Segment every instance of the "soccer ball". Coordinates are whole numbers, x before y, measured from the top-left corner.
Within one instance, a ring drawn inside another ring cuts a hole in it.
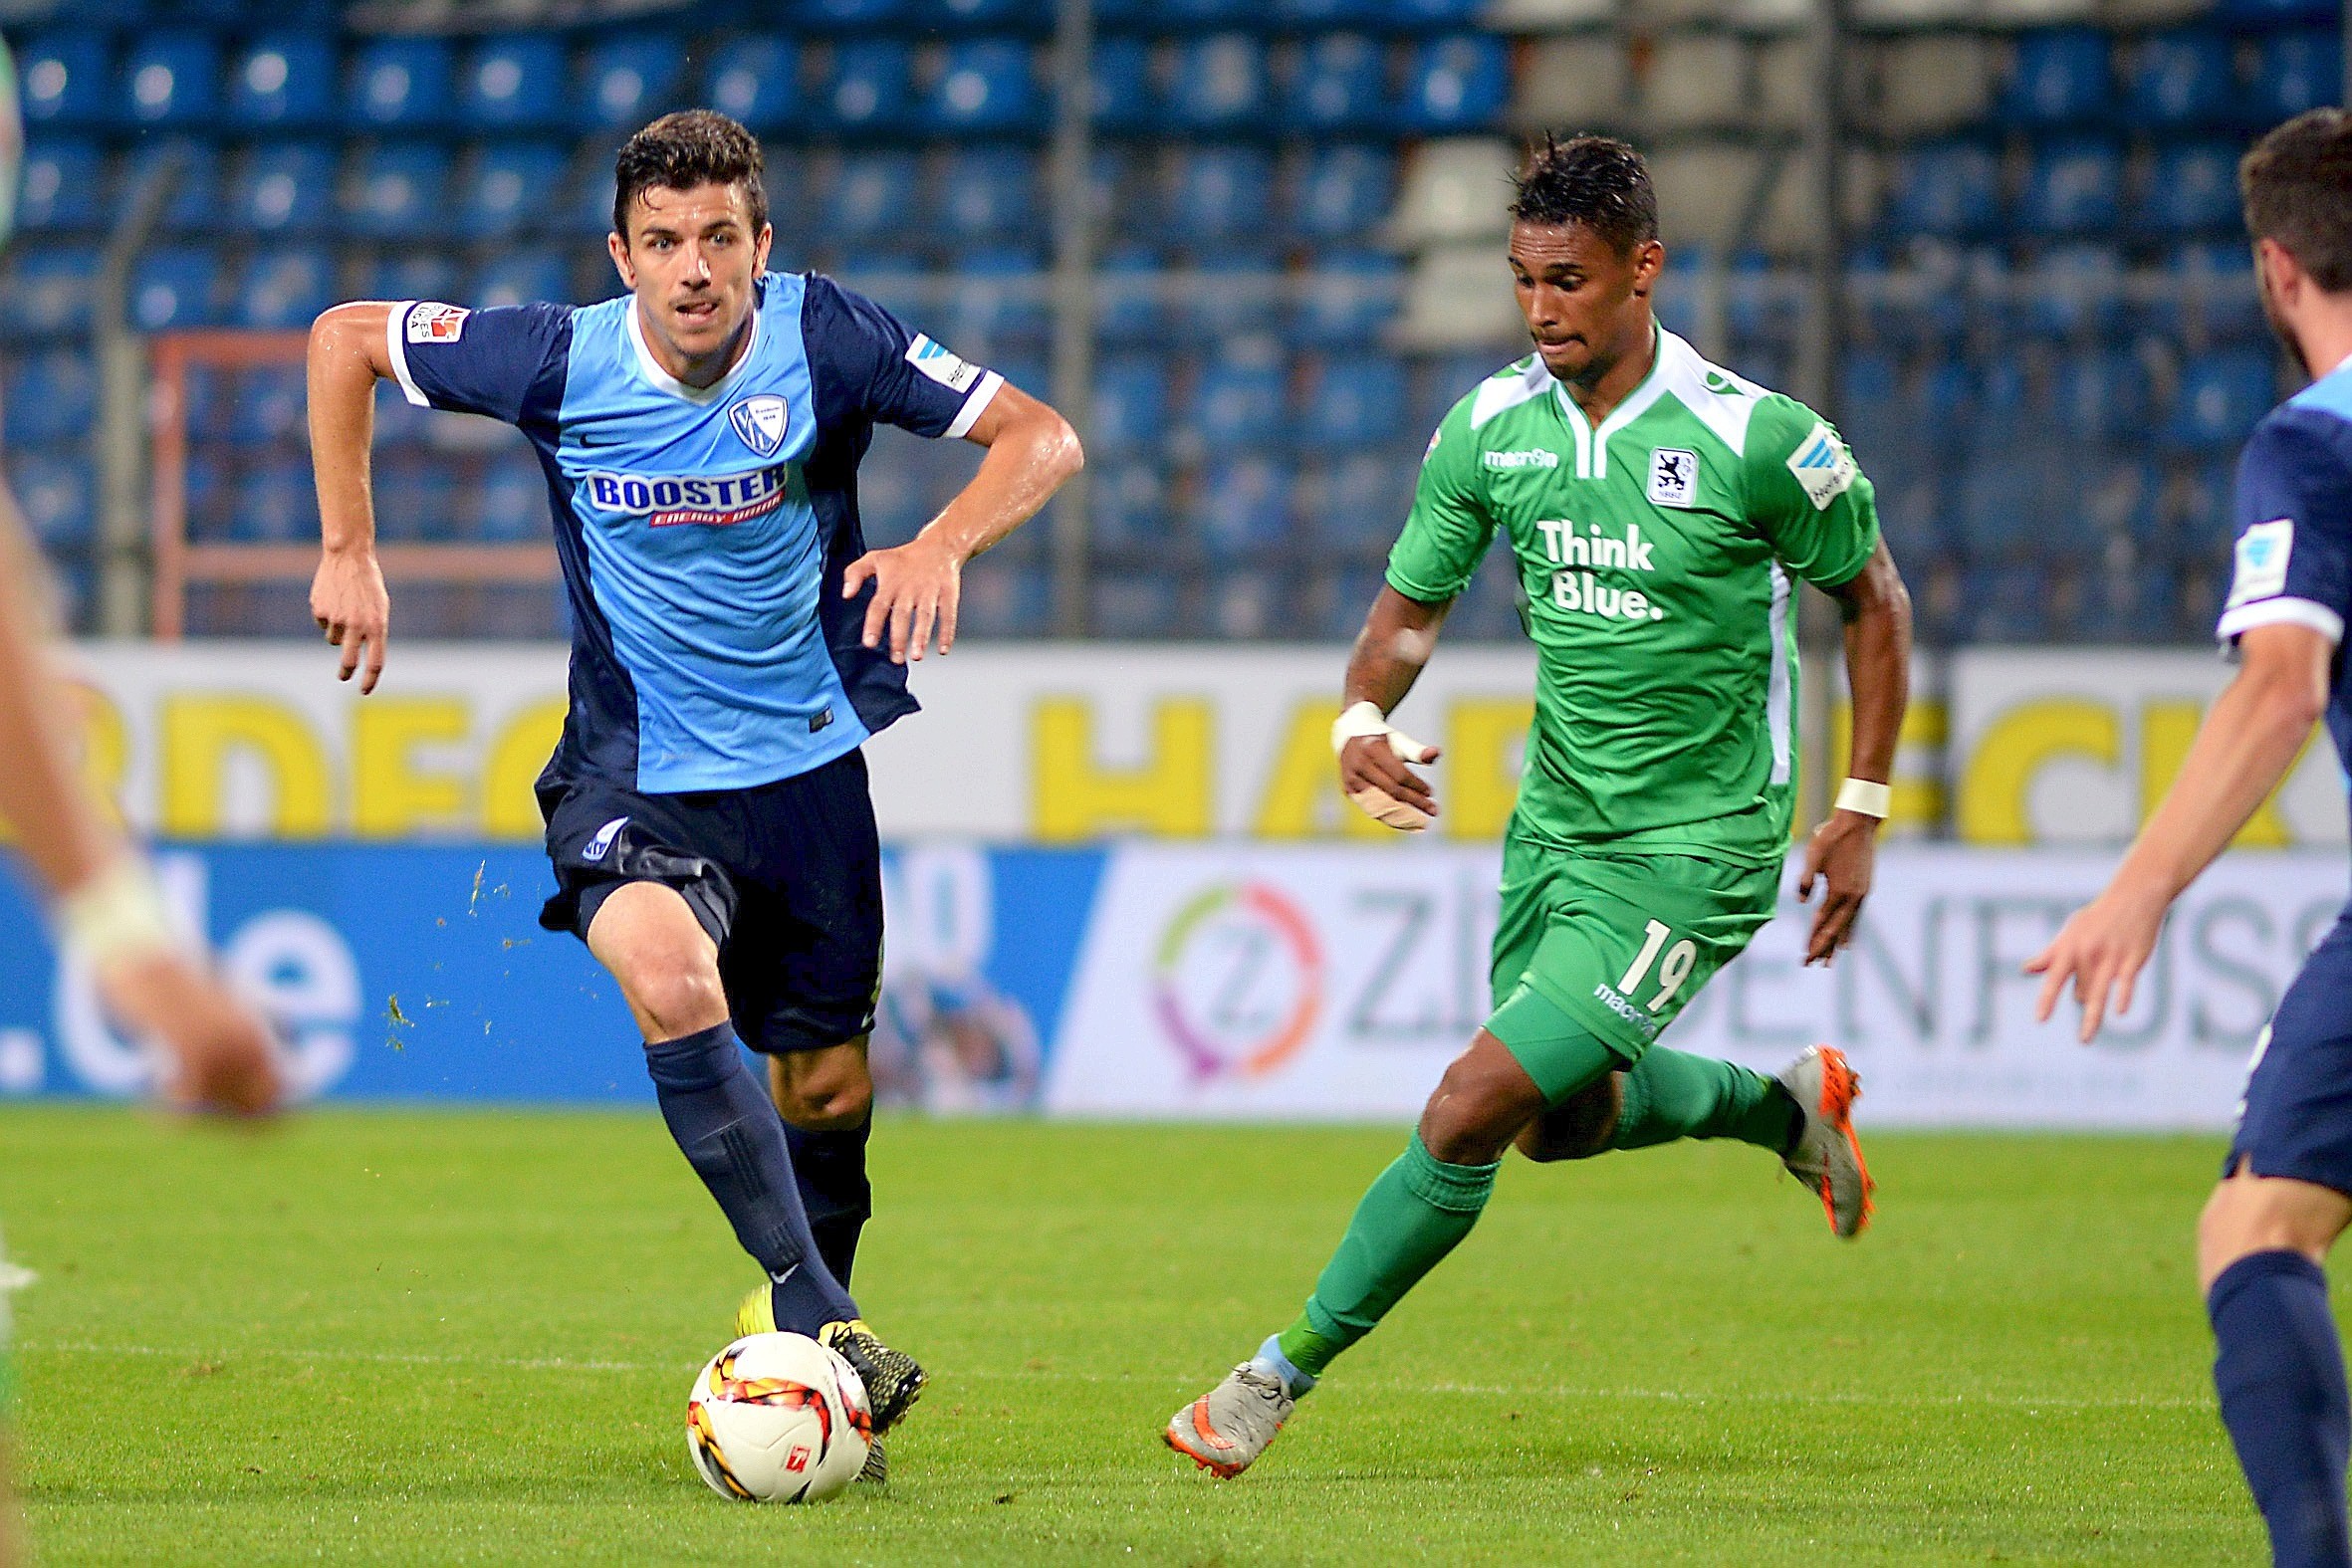
[[[689,1397],[686,1422],[690,1457],[704,1481],[723,1495],[745,1501],[799,1502],[824,1500],[845,1488],[863,1468],[873,1435],[868,1396],[856,1372],[834,1351],[800,1333],[759,1333],[740,1338],[717,1354],[698,1374]]]

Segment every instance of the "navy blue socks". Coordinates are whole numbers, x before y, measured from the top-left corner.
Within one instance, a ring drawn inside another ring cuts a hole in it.
[[[770,1275],[778,1328],[813,1335],[826,1323],[856,1317],[855,1305],[828,1267],[813,1236],[788,1150],[783,1121],[761,1082],[746,1065],[738,1037],[728,1022],[695,1033],[645,1046],[647,1064],[667,1127],[683,1153],[728,1217],[742,1245]]]
[[[794,1171],[816,1247],[835,1279],[848,1286],[861,1229],[871,1215],[871,1190],[866,1173],[866,1149],[872,1126],[871,1112],[854,1128],[825,1131],[807,1130],[785,1122],[785,1132]]]
[[[2241,1257],[2216,1279],[2208,1295],[2208,1312],[2219,1344],[2214,1373],[2221,1412],[2269,1534],[2277,1568],[2343,1567],[2352,1557],[2347,1531],[2346,1467],[2352,1433],[2343,1359],[2322,1269],[2293,1250],[2268,1250]]]

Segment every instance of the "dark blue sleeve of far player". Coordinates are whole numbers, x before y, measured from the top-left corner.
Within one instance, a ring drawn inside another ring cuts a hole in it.
[[[967,434],[1003,384],[1002,375],[963,359],[922,333],[914,332],[883,307],[819,275],[809,278],[802,322],[811,365],[816,417],[821,427],[831,428],[846,422],[886,422],[926,437],[959,438]]]
[[[2352,420],[2297,398],[2266,417],[2248,440],[2239,459],[2234,502],[2235,545],[2234,576],[2217,634],[2226,644],[2257,626],[2285,622],[2309,626],[2340,646],[2352,607]]]
[[[569,306],[537,305],[470,310],[437,302],[424,301],[396,304],[387,323],[387,349],[397,382],[410,403],[437,409],[480,414],[518,425],[553,424],[563,396],[573,312]]]

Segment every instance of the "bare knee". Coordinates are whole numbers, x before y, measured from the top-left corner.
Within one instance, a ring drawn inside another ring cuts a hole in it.
[[[727,1020],[729,1009],[717,965],[717,947],[681,895],[665,885],[637,881],[612,890],[597,911],[586,935],[591,952],[615,978],[645,1038],[658,1041],[695,1033]]]
[[[1453,1164],[1487,1164],[1499,1158],[1504,1148],[1543,1109],[1542,1094],[1501,1041],[1482,1029],[1466,1052],[1450,1064],[1425,1108],[1418,1131],[1424,1145],[1435,1159]]]
[[[2240,1258],[2262,1251],[2292,1250],[2320,1263],[2352,1217],[2352,1198],[2315,1184],[2286,1179],[2257,1177],[2243,1171],[2219,1183],[2200,1216],[2197,1232],[2200,1290],[2207,1290],[2221,1273]]]
[[[648,1039],[658,1041],[693,1034],[727,1020],[729,1013],[724,990],[714,967],[682,963],[647,965],[622,982],[623,991]]]
[[[1526,1158],[1540,1163],[1591,1158],[1608,1150],[1623,1105],[1623,1074],[1612,1072],[1529,1121],[1517,1136],[1514,1144]]]
[[[843,1131],[860,1126],[872,1112],[873,1086],[862,1039],[826,1050],[800,1052],[770,1057],[770,1090],[780,1113],[788,1123],[808,1131]]]

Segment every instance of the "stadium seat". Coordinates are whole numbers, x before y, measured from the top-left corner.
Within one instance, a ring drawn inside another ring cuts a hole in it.
[[[2057,362],[2053,399],[2060,428],[2068,435],[2084,442],[2127,441],[2144,431],[2150,403],[2149,372],[2128,349],[2065,353]]]
[[[1042,10],[1029,0],[918,0],[918,25],[950,31],[986,30],[1003,31],[1024,26],[1040,26]],[[1050,12],[1043,24],[1050,30]]]
[[[1997,644],[2041,641],[2051,634],[2043,616],[2051,585],[2045,568],[2039,565],[1970,565],[1962,575],[1960,632],[1968,641]]]
[[[1384,0],[1380,7],[1381,19],[1387,26],[1403,31],[1455,32],[1478,25],[1486,8],[1485,0]]]
[[[1633,89],[1627,43],[1612,30],[1533,39],[1529,45],[1526,68],[1518,74],[1510,106],[1510,121],[1516,124],[1623,124],[1629,119]]]
[[[910,0],[791,0],[796,20],[812,28],[849,33],[889,27],[903,20]]]
[[[994,553],[965,568],[958,625],[967,634],[983,639],[1041,637],[1052,633],[1052,583],[1045,568],[1017,560],[999,560]]]
[[[142,138],[123,158],[119,199],[128,199],[151,178],[160,177],[160,169],[168,160],[177,166],[159,217],[163,229],[181,232],[205,232],[221,228],[225,210],[216,144],[183,136]]]
[[[334,152],[324,143],[290,142],[256,148],[248,156],[230,187],[229,213],[234,226],[258,234],[308,234],[323,231],[334,222],[336,172]]]
[[[2262,27],[2300,24],[2333,25],[2339,20],[2340,12],[2335,0],[2220,0],[2216,13],[2217,19],[2231,23]]]
[[[2122,259],[2116,247],[2096,242],[2083,242],[2052,247],[2014,277],[2021,310],[2008,313],[2011,320],[2022,319],[2028,331],[2043,336],[2071,337],[2090,333],[2105,341],[2123,330],[2127,306]]]
[[[538,462],[528,454],[514,454],[489,462],[478,494],[474,532],[481,541],[497,543],[530,543],[546,538],[551,527],[550,494],[545,475]]]
[[[1294,509],[1300,525],[1320,548],[1351,555],[1385,555],[1411,505],[1417,468],[1410,458],[1391,451],[1338,455],[1303,466],[1294,490]]]
[[[553,249],[518,248],[501,253],[481,269],[474,279],[471,304],[484,308],[535,303],[570,303],[573,298],[571,268],[565,255]]]
[[[1379,252],[1325,252],[1297,281],[1298,292],[1289,331],[1290,338],[1300,343],[1360,347],[1377,339],[1383,328],[1399,314],[1406,271],[1399,259]]]
[[[937,78],[926,97],[926,111],[933,128],[948,133],[1004,133],[1028,128],[1038,123],[1045,99],[1036,77],[1030,46],[1019,40],[985,39],[955,42],[948,47]]]
[[[545,226],[551,214],[551,197],[563,187],[568,156],[561,147],[551,144],[516,141],[486,141],[475,156],[459,197],[459,212],[469,231],[502,237]]]
[[[801,56],[797,43],[789,38],[764,35],[734,39],[710,68],[707,91],[710,104],[762,135],[792,126],[806,111],[801,86]]]
[[[2238,148],[2228,142],[2171,144],[2158,149],[2151,164],[2147,188],[2134,211],[2140,223],[2152,230],[2171,235],[2223,232],[2236,228],[2242,219],[2234,172]]]
[[[831,238],[852,243],[907,232],[918,210],[920,170],[916,155],[907,152],[866,150],[844,154],[821,201],[823,232]]]
[[[1098,130],[1131,133],[1157,124],[1163,112],[1153,83],[1149,48],[1142,40],[1121,35],[1097,39],[1088,62],[1093,119]]]
[[[1773,173],[1760,148],[1731,141],[1686,142],[1666,148],[1651,160],[1659,204],[1660,235],[1668,246],[1726,248],[1746,238],[1734,228],[1750,208],[1761,183]],[[1499,194],[1490,186],[1485,198],[1501,206]]]
[[[1213,567],[1205,573],[1201,630],[1193,634],[1228,639],[1262,639],[1281,636],[1291,629],[1287,622],[1294,612],[1281,574],[1258,564]]]
[[[165,247],[149,251],[135,262],[130,280],[129,313],[131,325],[142,332],[157,332],[209,326],[216,322],[220,269],[213,251],[196,247]]]
[[[1488,128],[1499,118],[1510,92],[1509,56],[1503,39],[1481,34],[1464,34],[1430,40],[1416,47],[1408,72],[1401,114],[1406,127],[1419,133],[1442,135]]]
[[[86,126],[102,123],[111,117],[115,86],[111,70],[112,51],[104,34],[94,32],[60,31],[35,36],[24,43],[18,57],[21,112],[29,125]]]
[[[455,260],[442,252],[412,252],[378,256],[361,272],[361,297],[382,300],[423,300],[455,302],[462,295]]]
[[[237,375],[233,392],[226,401],[228,411],[221,439],[247,445],[263,445],[304,438],[306,431],[307,396],[302,365],[260,366],[250,368]]]
[[[2165,270],[2173,285],[2160,296],[2159,323],[2175,334],[2192,324],[2210,338],[2268,337],[2244,244],[2226,241],[2209,241],[2182,246],[2172,253]],[[2164,314],[2186,313],[2187,320],[2162,321]]]
[[[233,542],[251,544],[294,543],[316,540],[317,532],[315,488],[304,466],[295,462],[257,464],[234,485],[226,519],[225,536]],[[396,504],[399,499],[396,482],[392,496],[395,514],[401,510]],[[379,505],[384,494],[380,478],[376,486]],[[404,536],[385,532],[386,539]]]
[[[1379,353],[1358,353],[1324,360],[1311,379],[1297,427],[1297,440],[1306,447],[1328,450],[1375,449],[1407,440],[1408,381],[1403,364]]]
[[[960,242],[984,242],[1040,232],[1044,216],[1037,159],[1025,150],[1002,147],[961,148],[948,160],[938,201],[926,205],[936,216],[943,233]]]
[[[588,50],[582,67],[578,107],[581,124],[589,129],[630,133],[670,107],[686,65],[684,52],[676,38],[668,33],[634,33],[602,38]]]
[[[1173,31],[1205,31],[1243,26],[1253,23],[1258,17],[1249,0],[1160,0],[1160,4],[1141,10],[1140,15],[1149,19],[1158,27]]]
[[[87,333],[95,298],[97,256],[87,247],[29,250],[11,260],[5,288],[0,288],[0,322],[12,339],[38,339],[67,335],[79,336]]]
[[[1152,448],[1167,429],[1169,388],[1166,361],[1134,353],[1106,357],[1095,370],[1091,417],[1083,436],[1089,450],[1116,453]]]
[[[105,227],[115,215],[103,199],[104,157],[97,143],[76,139],[50,139],[32,143],[25,153],[16,220],[25,230],[80,231]]]
[[[453,97],[453,65],[448,45],[432,38],[379,39],[361,46],[353,57],[346,89],[346,116],[359,126],[382,130],[431,129],[444,121]]]
[[[2076,641],[2124,644],[2168,640],[2175,635],[2180,613],[2177,576],[2160,562],[2143,561],[2124,565],[2091,567],[2078,578],[2079,593],[2072,622],[2066,629]]]
[[[37,454],[12,463],[9,480],[36,538],[46,549],[86,550],[96,539],[95,483],[87,458]]]
[[[97,407],[97,387],[94,361],[91,355],[68,351],[55,351],[20,360],[11,366],[6,379],[5,426],[7,441],[12,448],[88,437]]]
[[[1296,68],[1285,85],[1283,108],[1289,122],[1307,132],[1323,134],[1381,128],[1395,113],[1388,102],[1386,60],[1379,41],[1359,33],[1328,33],[1310,39],[1297,56]]]
[[[829,126],[842,131],[880,131],[897,127],[907,118],[912,59],[905,45],[892,40],[860,39],[836,45],[830,70],[817,93],[817,101]]]
[[[275,33],[256,39],[234,58],[230,70],[228,120],[239,127],[261,130],[315,130],[331,124],[335,112],[336,48],[331,35],[307,33]]]
[[[2237,115],[2235,72],[2232,42],[2226,35],[2203,29],[2177,31],[2148,37],[2130,54],[2127,114],[2136,124],[2167,130],[2202,130],[2229,126]]]
[[[375,238],[419,238],[444,233],[451,176],[450,155],[441,147],[419,142],[397,142],[375,146],[361,156],[344,190],[345,215],[352,232]]]
[[[379,538],[389,542],[449,542],[456,536],[457,495],[447,460],[421,453],[396,453],[375,464],[372,478]]]
[[[1350,239],[1366,235],[1387,215],[1396,187],[1395,157],[1382,146],[1337,144],[1316,146],[1297,170],[1292,186],[1291,225],[1296,233],[1319,240]]]
[[[1148,451],[1132,454],[1109,454],[1099,472],[1091,472],[1089,498],[1090,538],[1098,548],[1123,554],[1164,548],[1176,532],[1169,511],[1169,482]]]
[[[2260,41],[2244,107],[2251,128],[2264,128],[2314,108],[2340,104],[2343,91],[2343,43],[2340,35],[2331,32],[2291,31],[2274,34]]]
[[[1131,344],[1170,341],[1174,336],[1173,306],[1161,297],[1158,287],[1161,271],[1158,257],[1148,249],[1129,245],[1110,248],[1097,267],[1097,331],[1105,342]]]
[[[1265,555],[1283,544],[1289,532],[1289,498],[1284,466],[1270,456],[1249,453],[1221,456],[1202,472],[1191,499],[1192,528],[1211,560],[1232,560]]]
[[[1951,134],[1982,120],[1994,95],[1992,48],[1985,39],[1964,34],[1937,32],[1886,40],[1877,55],[1878,128],[1885,134],[1903,138]]]
[[[1184,424],[1207,450],[1218,451],[1277,443],[1284,438],[1288,402],[1286,369],[1279,357],[1262,352],[1247,357],[1219,359],[1204,366],[1195,384]]]
[[[937,319],[948,339],[969,353],[998,358],[1016,347],[1042,340],[1050,326],[1045,290],[1046,278],[1034,256],[1021,250],[975,250],[960,255],[947,292],[947,309]]]
[[[1380,567],[1372,563],[1342,566],[1320,574],[1307,602],[1320,598],[1319,624],[1313,634],[1334,642],[1346,642],[1362,629],[1366,614],[1384,583]]]
[[[1652,134],[1736,128],[1752,122],[1755,112],[1748,94],[1749,50],[1744,40],[1726,33],[1679,33],[1660,39],[1645,76],[1640,120]]]
[[[337,302],[334,259],[326,249],[317,247],[272,247],[252,255],[235,290],[232,314],[235,326],[259,330],[307,329],[317,317]]]
[[[2274,354],[2251,347],[2227,349],[2192,356],[2184,363],[2171,417],[2164,430],[2168,440],[2178,447],[2234,447],[2278,398]]]
[[[2002,118],[2013,124],[2041,127],[2079,125],[2097,120],[2107,112],[2113,95],[2107,35],[2088,29],[2056,29],[2025,34],[2018,39],[2010,71],[1999,108]]]
[[[1274,167],[1271,155],[1259,149],[1212,145],[1195,147],[1179,155],[1173,192],[1164,217],[1172,242],[1189,243],[1253,234],[1264,235],[1273,205]]]
[[[1309,33],[1332,29],[1369,27],[1387,20],[1389,9],[1383,0],[1275,0],[1272,13],[1275,24],[1287,31]]]
[[[1114,639],[1153,639],[1166,637],[1175,629],[1179,606],[1179,579],[1171,572],[1107,570],[1094,573],[1090,586],[1090,630],[1097,636]]]
[[[1455,137],[1424,142],[1410,153],[1391,224],[1398,244],[1415,247],[1452,241],[1482,241],[1502,238],[1510,229],[1504,194],[1512,171],[1511,151],[1487,137]]]
[[[521,34],[485,40],[470,51],[460,78],[460,111],[463,123],[495,131],[553,129],[570,119],[566,63],[562,44],[552,36]]]
[[[2074,235],[2113,229],[2121,219],[2123,161],[2121,149],[2111,143],[2070,139],[2038,147],[2029,167],[2015,213],[2019,227],[2027,233],[2044,236]]]
[[[1285,296],[1285,275],[1276,265],[1238,250],[1208,254],[1197,260],[1187,281],[1190,287],[1183,323],[1185,331],[1198,340],[1221,342],[1233,338],[1273,333],[1279,324]]]
[[[1268,72],[1262,42],[1243,33],[1224,33],[1187,41],[1181,47],[1167,108],[1178,125],[1196,131],[1255,128],[1264,121]]]

